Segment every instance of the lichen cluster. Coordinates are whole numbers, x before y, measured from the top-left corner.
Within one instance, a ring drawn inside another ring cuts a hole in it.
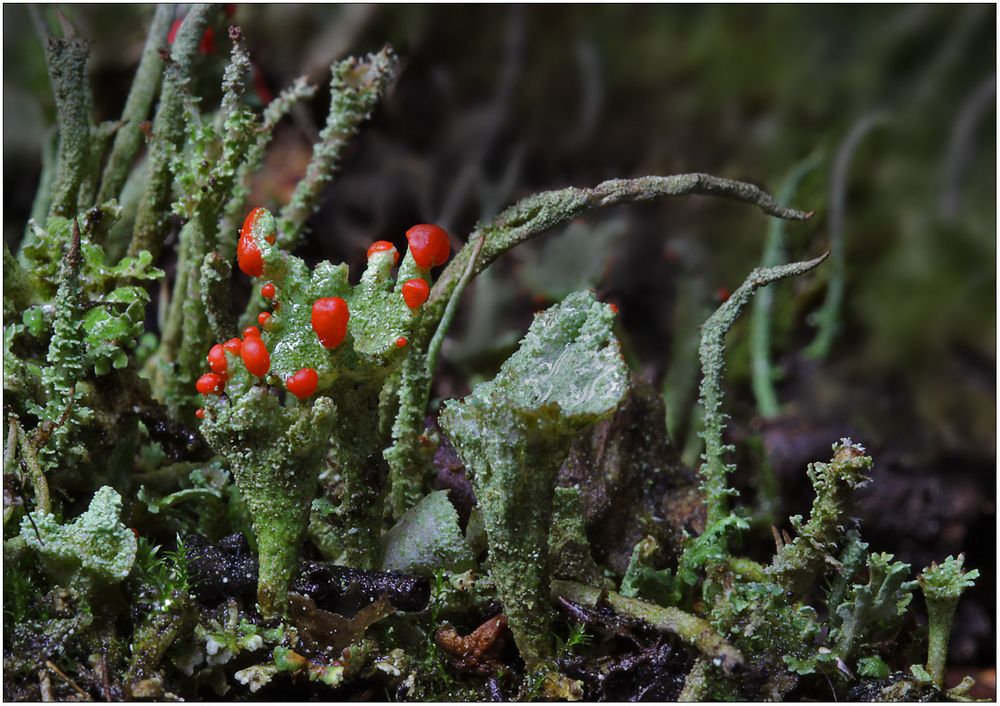
[[[14,626],[4,644],[7,673],[21,681],[55,658],[77,665],[76,677],[108,698],[161,698],[254,693],[284,679],[335,690],[365,680],[404,698],[480,698],[500,680],[521,697],[581,698],[585,684],[571,675],[572,659],[594,657],[584,631],[597,624],[618,637],[655,632],[684,665],[682,699],[781,699],[820,676],[839,694],[863,685],[878,698],[963,697],[970,685],[943,690],[949,631],[958,599],[978,575],[950,557],[912,579],[909,565],[869,550],[850,520],[853,491],[867,483],[872,462],[863,447],[844,438],[806,472],[816,494],[808,519],[794,516],[776,533],[774,558],[764,564],[733,552],[749,523],[729,482],[723,390],[726,333],[757,291],[775,281],[808,273],[827,257],[786,265],[769,258],[704,324],[700,347],[704,456],[689,512],[672,535],[653,511],[629,527],[637,542],[616,573],[592,548],[583,483],[558,484],[574,443],[614,416],[635,389],[616,334],[616,310],[589,291],[572,292],[536,316],[515,353],[465,397],[445,401],[437,418],[442,434],[425,424],[438,357],[466,285],[510,248],[596,209],[692,193],[750,203],[778,220],[806,220],[751,184],[700,174],[637,178],[532,195],[476,227],[449,261],[453,237],[429,223],[411,229],[402,258],[392,243],[375,242],[355,284],[345,264],[308,264],[293,253],[345,151],[392,83],[398,61],[390,49],[333,64],[330,111],[307,168],[288,202],[272,211],[246,201],[249,179],[259,170],[274,127],[296,102],[316,90],[301,79],[260,112],[245,90],[253,67],[240,30],[233,25],[218,107],[196,97],[194,60],[206,31],[222,26],[219,6],[158,6],[122,120],[95,125],[86,74],[88,44],[77,36],[49,40],[46,53],[58,114],[58,141],[18,253],[4,250],[5,528],[5,612]],[[927,604],[927,660],[911,666],[893,649],[919,585]],[[433,484],[434,453],[452,451],[472,486],[469,505]],[[233,277],[250,277],[254,293],[242,316],[233,311],[228,287]],[[643,468],[648,493],[669,482],[655,458]],[[159,326],[146,327],[154,284],[163,283]],[[508,626],[525,668],[503,660]],[[566,641],[557,642],[567,612],[580,620]],[[157,264],[176,253],[169,290]],[[660,439],[662,418],[642,433]],[[171,50],[159,52],[173,23]],[[667,497],[659,510],[680,513]]]

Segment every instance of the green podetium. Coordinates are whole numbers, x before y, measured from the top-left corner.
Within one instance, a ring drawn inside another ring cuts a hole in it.
[[[394,249],[372,249],[359,285],[349,285],[347,266],[322,262],[313,269],[277,246],[275,219],[266,209],[254,209],[242,228],[237,260],[244,273],[262,279],[274,310],[261,316],[263,332],[245,331],[244,341],[229,341],[208,356],[213,369],[198,384],[205,397],[202,431],[213,448],[231,463],[238,488],[249,508],[257,538],[260,565],[258,602],[266,615],[282,614],[307,528],[310,506],[327,450],[344,483],[339,537],[343,563],[360,568],[377,568],[386,471],[382,450],[389,442],[379,417],[379,397],[386,382],[402,361],[404,340],[422,313],[422,307],[411,308],[404,299],[404,283],[415,278],[429,279],[429,270],[414,261],[413,247],[403,259],[396,280],[390,275],[397,256]],[[286,405],[279,401],[275,388],[287,388]],[[316,303],[338,301],[334,314]]]
[[[565,459],[572,439],[588,426],[612,414],[626,393],[628,372],[612,330],[614,315],[612,308],[597,301],[591,292],[578,292],[536,317],[518,351],[506,361],[493,381],[478,385],[468,398],[447,402],[439,420],[472,475],[488,538],[491,571],[520,652],[531,669],[552,656],[548,548],[556,473]]]
[[[957,559],[950,556],[940,564],[933,563],[918,576],[918,581],[925,598],[928,614],[928,655],[926,671],[934,685],[941,689],[944,685],[944,675],[952,622],[958,601],[963,591],[973,586],[975,581],[980,576],[978,570],[964,571],[964,555],[960,554]],[[913,671],[919,677],[920,666],[914,666]]]
[[[833,446],[833,457],[830,463],[811,463],[807,472],[816,494],[808,521],[803,524],[801,515],[789,519],[798,535],[792,541],[781,546],[766,571],[773,580],[796,597],[804,596],[824,570],[829,557],[836,553],[837,546],[844,536],[843,522],[849,513],[853,492],[868,483],[872,460],[863,447],[845,438]]]

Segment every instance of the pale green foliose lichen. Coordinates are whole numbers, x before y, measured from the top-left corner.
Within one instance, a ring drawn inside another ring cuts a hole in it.
[[[52,513],[33,512],[31,517],[24,517],[21,524],[21,537],[46,560],[54,573],[65,578],[80,569],[95,577],[111,582],[122,581],[129,573],[136,557],[137,541],[135,534],[121,523],[122,498],[112,487],[104,486],[96,492],[87,511],[72,522],[60,525]]]
[[[429,494],[407,511],[393,527],[382,536],[382,557],[381,569],[385,571],[395,571],[432,576],[437,571],[460,573],[476,568],[475,559],[459,528],[457,512],[448,498],[448,491],[440,490]]]

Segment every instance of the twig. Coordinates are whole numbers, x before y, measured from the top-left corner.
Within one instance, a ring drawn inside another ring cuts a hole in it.
[[[92,696],[81,688],[77,683],[61,670],[50,660],[46,660],[45,665],[48,669],[58,676],[82,697],[89,701],[93,700]]]
[[[671,633],[698,650],[727,674],[731,674],[744,664],[744,658],[740,651],[723,638],[708,621],[674,607],[663,607],[639,599],[629,598],[612,591],[606,591],[572,581],[552,580],[551,591],[554,598],[562,598],[593,608],[604,602],[619,614],[639,620],[658,630]]]
[[[102,648],[100,662],[100,669],[102,692],[105,698],[106,702],[112,702],[113,698],[111,692],[110,676],[108,667],[107,656],[107,650],[106,646]]]
[[[19,456],[25,473],[31,481],[35,499],[36,509],[44,513],[51,512],[51,500],[46,478],[37,457],[37,448],[28,437],[22,428],[18,424],[17,429],[18,448],[20,452]]]

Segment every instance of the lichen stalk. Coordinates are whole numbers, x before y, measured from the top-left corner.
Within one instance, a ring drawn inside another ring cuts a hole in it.
[[[959,600],[965,589],[973,586],[979,575],[979,570],[964,571],[964,555],[961,554],[956,558],[950,556],[940,564],[933,563],[918,576],[918,581],[926,602],[928,614],[928,653],[926,670],[935,686],[942,690],[944,686],[944,678],[953,617]]]
[[[159,50],[166,45],[167,35],[176,10],[175,4],[165,3],[156,6],[144,48],[121,117],[122,125],[118,130],[101,179],[97,202],[102,203],[119,196],[131,170],[132,163],[141,145],[142,137],[142,122],[147,118],[160,84],[163,67],[163,62],[159,55]]]
[[[89,43],[77,37],[71,37],[66,39],[49,38],[46,47],[46,58],[56,106],[59,129],[59,141],[56,173],[53,182],[49,216],[72,217],[77,211],[77,198],[90,163],[91,123],[89,93],[87,87],[86,65],[89,52]]]
[[[552,656],[550,628],[553,619],[548,594],[550,570],[548,550],[556,472],[565,460],[573,438],[591,424],[612,414],[627,390],[627,371],[612,329],[614,313],[589,292],[578,292],[536,317],[520,347],[492,381],[477,386],[472,394],[460,401],[447,403],[440,416],[441,424],[472,475],[488,538],[492,574],[518,647],[529,668],[536,668]]]
[[[756,297],[753,306],[750,339],[752,384],[759,414],[766,419],[778,415],[779,405],[774,386],[774,374],[771,358],[771,318],[774,296],[772,288],[764,288]],[[784,237],[785,223],[784,219],[775,219],[769,222],[765,245],[761,256],[760,267],[771,267],[781,264],[786,258]],[[779,203],[786,203],[792,199],[802,179],[819,166],[821,158],[820,152],[814,152],[797,164],[785,178],[778,190],[776,197]]]
[[[755,269],[741,286],[713,314],[704,325],[699,350],[703,374],[700,390],[700,399],[704,412],[705,461],[700,470],[707,509],[707,524],[711,526],[724,520],[729,514],[728,498],[737,493],[728,486],[727,477],[733,468],[723,460],[728,447],[724,445],[722,437],[726,416],[722,409],[722,381],[725,364],[725,336],[742,310],[758,289],[776,281],[806,273],[824,261],[828,253],[812,260],[773,267]]]
[[[173,178],[171,164],[173,157],[183,143],[185,126],[184,99],[190,79],[189,72],[206,27],[216,11],[211,5],[197,4],[189,9],[176,35],[162,82],[158,105],[152,128],[153,136],[149,152],[146,187],[138,209],[128,254],[134,257],[140,250],[147,250],[156,258],[166,236]]]
[[[299,181],[289,203],[283,208],[279,217],[280,244],[291,250],[297,246],[304,232],[305,223],[319,205],[319,200],[326,186],[339,169],[345,148],[361,129],[395,77],[398,60],[389,46],[363,59],[352,57],[335,64],[331,71],[331,104],[326,124],[320,135],[320,141],[314,146],[313,154],[303,179]]]
[[[846,286],[846,248],[844,225],[846,216],[849,170],[858,148],[865,137],[874,129],[888,121],[888,115],[883,112],[873,112],[865,115],[855,123],[838,147],[831,172],[827,230],[830,238],[831,266],[828,273],[827,293],[823,304],[815,315],[816,335],[804,352],[807,357],[822,358],[827,356],[832,346],[840,325],[841,310]]]
[[[273,138],[275,129],[284,116],[288,114],[298,102],[312,97],[318,89],[306,81],[305,77],[299,77],[292,85],[286,88],[273,100],[267,105],[261,117],[261,124],[257,130],[256,139],[247,151],[246,158],[240,166],[229,198],[223,210],[223,218],[218,231],[223,235],[234,232],[238,228],[239,220],[243,217],[251,178],[261,169],[267,148]],[[222,237],[219,244],[219,252],[225,260],[232,260],[235,254],[235,240]],[[263,302],[256,291],[250,300],[255,305],[247,308],[255,315],[261,308]]]
[[[868,482],[872,460],[863,447],[845,438],[833,446],[833,456],[830,463],[810,463],[808,474],[815,493],[809,520],[803,524],[800,516],[792,517],[792,523],[798,534],[791,542],[786,543],[777,551],[771,564],[767,569],[767,574],[793,596],[801,597],[810,589],[822,571],[829,557],[835,555],[838,543],[844,535],[843,518],[849,515],[853,493]]]

